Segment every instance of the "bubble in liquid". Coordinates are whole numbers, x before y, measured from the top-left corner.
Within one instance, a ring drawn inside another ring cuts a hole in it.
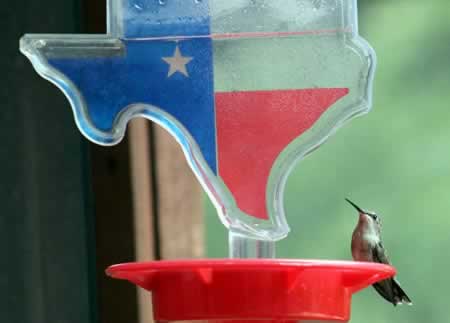
[[[322,5],[322,0],[313,0],[312,3],[315,10],[320,9]]]
[[[158,0],[159,5],[166,5],[167,1],[168,0]],[[203,3],[202,2],[202,0],[194,0],[194,3],[197,4]]]

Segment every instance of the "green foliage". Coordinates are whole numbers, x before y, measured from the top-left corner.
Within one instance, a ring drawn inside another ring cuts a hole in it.
[[[394,307],[383,300],[370,288],[354,296],[351,322],[390,323],[446,322],[448,315],[446,291],[450,285],[448,270],[450,263],[448,248],[450,244],[450,69],[450,5],[445,1],[370,1],[360,2],[360,32],[376,50],[378,58],[374,92],[374,109],[367,115],[350,122],[322,147],[298,165],[289,178],[285,196],[286,211],[292,231],[287,239],[277,244],[277,256],[283,258],[351,259],[350,237],[357,220],[356,212],[343,200],[347,196],[364,208],[375,211],[382,217],[384,242],[402,285],[414,302],[414,307]],[[214,208],[207,202],[207,247],[209,257],[225,257],[227,253],[226,231],[218,221]]]

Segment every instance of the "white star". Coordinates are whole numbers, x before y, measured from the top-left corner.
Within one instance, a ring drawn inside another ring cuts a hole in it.
[[[179,72],[186,76],[186,77],[190,77],[187,71],[186,66],[193,58],[193,57],[183,57],[179,49],[178,44],[172,57],[162,57],[162,61],[163,59],[170,67],[168,73],[168,77],[172,76],[174,73]]]

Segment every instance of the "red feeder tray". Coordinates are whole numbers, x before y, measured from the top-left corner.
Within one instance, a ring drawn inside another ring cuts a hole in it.
[[[252,320],[285,322],[310,320],[346,322],[349,320],[352,294],[376,282],[395,275],[395,269],[389,266],[373,263],[338,261],[294,260],[273,259],[257,260],[220,259],[212,260],[162,261],[113,265],[107,269],[107,274],[115,278],[128,280],[152,292],[155,320],[162,321],[204,320],[219,322],[223,320],[241,321]]]

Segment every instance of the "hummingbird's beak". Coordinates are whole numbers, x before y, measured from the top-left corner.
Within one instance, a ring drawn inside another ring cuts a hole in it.
[[[345,200],[349,203],[360,213],[365,213],[365,211],[364,211],[359,207],[351,201],[349,199],[345,198]]]

